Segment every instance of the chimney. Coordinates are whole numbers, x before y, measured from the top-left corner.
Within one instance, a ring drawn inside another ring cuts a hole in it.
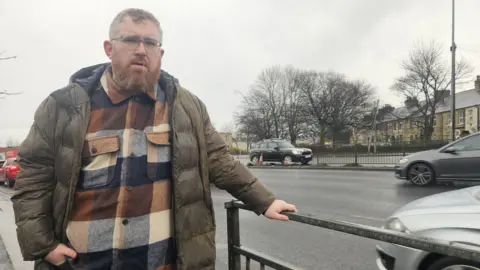
[[[450,96],[451,92],[451,90],[439,90],[438,93],[438,97],[442,99],[447,97]]]
[[[415,98],[407,97],[407,99],[405,101],[405,107],[408,109],[410,109],[416,106],[417,102],[417,99]]]
[[[477,75],[477,77],[475,83],[475,90],[479,92],[480,92],[480,75]]]

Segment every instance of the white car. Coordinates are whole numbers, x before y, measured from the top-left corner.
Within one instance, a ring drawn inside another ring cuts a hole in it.
[[[414,235],[445,240],[457,245],[480,250],[480,186],[476,186],[428,196],[405,205],[388,218],[383,228]],[[382,270],[454,270],[458,269],[475,270],[480,270],[480,263],[441,255],[388,243],[383,242],[376,247],[377,253],[377,267]]]

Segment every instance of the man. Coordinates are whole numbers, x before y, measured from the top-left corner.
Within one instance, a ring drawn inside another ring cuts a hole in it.
[[[281,211],[296,211],[295,206],[275,199],[273,194],[252,175],[246,167],[231,157],[224,142],[213,127],[204,104],[197,97],[180,86],[176,79],[161,69],[161,62],[164,51],[162,47],[162,30],[158,21],[151,13],[137,9],[128,9],[118,14],[110,26],[110,39],[104,42],[104,49],[111,62],[81,69],[71,77],[69,85],[52,93],[41,104],[35,113],[34,122],[27,137],[20,147],[18,156],[21,172],[15,187],[16,191],[12,199],[16,220],[19,244],[25,260],[35,260],[35,269],[187,269],[195,270],[215,268],[215,222],[210,187],[212,183],[253,207],[258,215],[263,214],[270,219],[287,220]]]

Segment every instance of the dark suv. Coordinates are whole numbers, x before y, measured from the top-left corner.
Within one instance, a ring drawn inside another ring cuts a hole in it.
[[[280,162],[283,164],[288,164],[301,162],[304,165],[309,163],[312,159],[312,150],[305,148],[298,148],[294,146],[289,142],[281,139],[266,139],[252,145],[250,152],[250,160],[253,165],[257,165],[261,154],[263,153],[263,161],[274,162]]]

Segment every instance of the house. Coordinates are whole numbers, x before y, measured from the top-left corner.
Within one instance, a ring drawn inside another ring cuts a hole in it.
[[[409,143],[422,140],[423,128],[423,115],[418,111],[415,100],[407,99],[404,106],[396,109],[377,124],[377,142],[392,143],[398,142]],[[473,89],[456,93],[455,98],[455,103],[456,137],[464,130],[468,130],[471,132],[475,132],[479,130],[480,122],[480,76],[477,76]],[[451,139],[451,100],[450,91],[446,90],[443,100],[437,104],[434,121],[433,128],[432,140],[447,141]]]

